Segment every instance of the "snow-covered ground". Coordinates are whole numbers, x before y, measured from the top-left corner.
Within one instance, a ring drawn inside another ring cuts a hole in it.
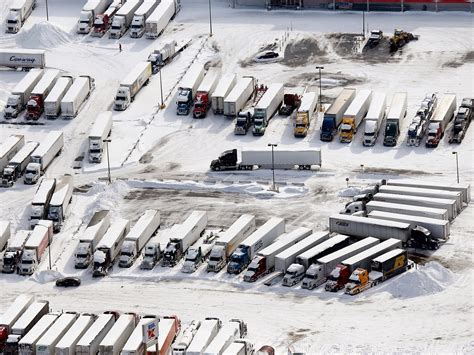
[[[75,75],[88,74],[96,79],[96,89],[74,120],[39,121],[44,125],[33,126],[0,124],[0,142],[10,135],[20,133],[28,140],[41,140],[52,128],[65,131],[66,149],[47,171],[48,177],[73,172],[77,189],[64,230],[57,235],[51,249],[54,270],[63,275],[80,275],[84,284],[76,290],[59,290],[54,287],[44,261],[37,274],[27,279],[14,275],[0,275],[2,292],[1,313],[20,292],[28,292],[50,300],[54,308],[98,312],[109,309],[131,310],[142,313],[177,314],[185,323],[208,316],[244,319],[249,325],[249,337],[258,346],[272,344],[280,355],[290,344],[299,343],[310,352],[473,352],[472,256],[473,211],[471,205],[453,222],[450,241],[422,261],[427,263],[357,297],[276,286],[248,285],[224,273],[209,276],[202,268],[192,275],[181,274],[178,268],[140,271],[137,264],[129,270],[114,270],[111,276],[100,280],[92,279],[88,272],[77,272],[73,266],[73,255],[79,234],[97,208],[111,209],[112,215],[136,220],[147,207],[161,210],[163,230],[181,222],[192,209],[209,210],[209,226],[226,229],[241,213],[255,213],[259,223],[272,216],[285,217],[288,229],[303,225],[318,230],[326,229],[329,215],[340,210],[348,199],[340,196],[348,177],[350,185],[361,185],[388,177],[406,176],[455,182],[456,168],[453,150],[459,151],[461,181],[473,183],[473,127],[460,146],[448,145],[446,137],[437,149],[407,147],[401,139],[396,148],[382,147],[381,138],[373,149],[361,146],[361,127],[355,141],[346,146],[338,142],[324,143],[318,139],[321,116],[312,122],[310,132],[305,139],[293,137],[293,122],[287,118],[275,117],[263,137],[234,136],[232,121],[210,114],[204,121],[175,115],[176,85],[191,63],[218,63],[224,72],[255,76],[262,83],[281,82],[290,86],[308,86],[312,91],[319,86],[316,65],[323,65],[323,101],[329,103],[343,87],[367,88],[387,93],[389,100],[396,91],[408,92],[408,112],[401,137],[426,93],[456,93],[458,101],[474,95],[473,68],[473,16],[467,13],[368,13],[365,18],[370,29],[381,29],[388,35],[396,28],[405,28],[421,37],[393,56],[363,57],[336,33],[360,33],[362,26],[361,13],[271,11],[229,8],[227,0],[213,1],[213,36],[209,38],[207,0],[182,0],[183,9],[158,40],[132,39],[127,36],[119,40],[75,35],[75,23],[85,1],[48,0],[50,21],[45,22],[45,0],[38,0],[38,7],[18,35],[6,35],[0,26],[0,48],[42,48],[47,50],[47,65]],[[107,174],[106,159],[99,165],[88,164],[86,156],[82,170],[72,170],[72,160],[85,151],[87,135],[98,113],[110,109],[118,84],[139,60],[145,60],[153,49],[171,40],[184,43],[191,39],[193,44],[163,69],[163,90],[167,107],[160,111],[160,80],[156,75],[125,112],[114,112],[110,149],[112,176],[119,179],[109,186],[103,180]],[[278,143],[280,147],[321,147],[324,165],[317,171],[276,171],[276,180],[283,183],[278,194],[267,191],[272,171],[209,173],[209,162],[226,149],[267,147],[267,143]],[[10,219],[17,230],[28,226],[29,207],[35,188],[21,183],[0,191],[2,219]],[[0,112],[13,86],[26,74],[1,70],[0,75]],[[277,63],[252,63],[252,57],[270,46],[286,55]],[[11,0],[0,3],[0,19],[4,18]]]

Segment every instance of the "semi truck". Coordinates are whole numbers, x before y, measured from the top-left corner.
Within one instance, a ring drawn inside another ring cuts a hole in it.
[[[221,73],[221,69],[217,67],[211,67],[207,72],[204,78],[201,83],[197,89],[196,98],[194,103],[193,112],[193,118],[205,118],[207,113],[211,106],[211,97],[216,87]]]
[[[172,344],[175,340],[180,331],[181,327],[181,323],[177,316],[165,316],[160,318],[158,330],[159,335],[158,340],[158,345],[159,355],[166,355],[171,353],[172,348]],[[152,349],[156,349],[156,347],[152,347]]]
[[[104,140],[110,136],[113,122],[112,117],[112,111],[106,111],[100,113],[97,117],[90,132],[89,137],[89,162],[94,163],[101,163],[104,150]]]
[[[191,66],[186,73],[182,79],[178,88],[177,99],[177,115],[187,115],[191,108],[195,99],[197,92],[199,86],[204,77],[205,71],[203,63],[196,63]]]
[[[120,353],[122,355],[133,355],[146,354],[147,350],[143,341],[143,325],[149,322],[150,318],[146,317],[140,319],[122,349]]]
[[[136,95],[142,88],[144,86],[148,85],[151,75],[152,75],[151,64],[150,62],[139,62],[125,78],[120,84],[115,97],[114,104],[114,110],[118,111],[122,111],[128,108],[128,107],[134,100]]]
[[[36,351],[36,343],[57,320],[61,314],[60,312],[53,312],[44,315],[38,321],[25,336],[20,339],[18,343],[18,355],[35,355]]]
[[[23,182],[26,184],[35,184],[41,177],[53,159],[60,154],[63,146],[63,133],[60,131],[51,131],[45,138],[42,144],[36,146],[32,153],[30,154],[26,168]]]
[[[215,337],[206,348],[202,355],[209,355],[222,354],[235,340],[246,336],[247,330],[247,326],[243,321],[236,319],[231,319],[230,321],[224,324]]]
[[[460,106],[454,119],[453,125],[450,131],[449,136],[449,143],[461,143],[465,136],[466,132],[469,127],[471,122],[474,118],[474,99],[470,98],[463,98]]]
[[[75,79],[73,83],[69,88],[60,103],[61,115],[64,118],[72,118],[76,117],[81,107],[88,98],[95,87],[95,81],[91,76],[82,75]]]
[[[345,112],[343,116],[342,122],[340,126],[340,135],[339,133],[340,142],[345,143],[350,143],[357,132],[358,127],[362,122],[368,111],[371,102],[372,96],[372,90],[360,90],[357,94]]]
[[[23,135],[10,135],[0,146],[0,171],[2,171],[8,164],[13,157],[22,149],[25,144],[25,140]]]
[[[7,354],[19,354],[19,342],[25,335],[29,333],[32,329],[49,311],[49,301],[38,301],[32,303],[12,326],[11,331],[7,339],[5,346],[4,353]]]
[[[35,142],[27,142],[14,156],[9,162],[3,170],[2,179],[2,187],[12,187],[16,180],[20,178],[30,161],[32,152],[38,147],[39,143]]]
[[[125,344],[131,335],[136,326],[137,322],[137,315],[129,313],[124,313],[119,317],[110,330],[102,340],[99,346],[99,355],[119,355]]]
[[[173,40],[169,42],[162,45],[157,49],[154,50],[149,56],[147,60],[151,63],[152,67],[152,74],[158,73],[160,69],[166,65],[177,54],[176,49],[177,45],[176,41]]]
[[[140,265],[140,269],[149,270],[153,269],[160,260],[163,254],[161,249],[160,238],[157,234],[157,236],[151,238],[147,243],[144,248],[143,259]]]
[[[171,355],[184,355],[189,347],[197,332],[201,325],[200,321],[193,320],[188,327],[183,330],[178,336],[173,344]]]
[[[283,101],[284,91],[283,84],[279,83],[272,83],[268,88],[258,102],[254,109],[253,120],[253,125],[252,134],[255,136],[259,136],[264,135],[267,126],[270,120],[277,112]]]
[[[402,124],[407,112],[407,94],[402,92],[398,92],[400,93],[395,93],[392,99],[388,113],[387,112],[386,120],[383,145],[386,146],[396,146],[398,137],[399,137]]]
[[[444,136],[445,131],[449,123],[454,117],[455,112],[456,108],[456,94],[445,94],[441,99],[438,104],[432,116],[428,126],[428,135],[426,141],[426,147],[430,147],[432,148],[437,147],[439,143]]]
[[[216,241],[211,251],[207,267],[207,272],[218,272],[223,269],[231,255],[242,241],[255,231],[256,227],[255,220],[255,216],[247,214],[244,214],[231,225],[228,230],[222,233]]]
[[[51,199],[54,193],[56,185],[56,179],[42,179],[37,189],[33,198],[31,206],[30,221],[30,227],[32,230],[39,220],[45,219],[47,217]]]
[[[181,0],[162,0],[155,10],[146,21],[145,26],[145,34],[146,38],[151,39],[155,39],[159,37],[163,32],[168,24],[175,16],[180,10],[181,6]]]
[[[13,89],[7,100],[4,111],[4,117],[7,119],[11,118],[15,118],[26,108],[27,102],[30,96],[32,91],[36,85],[41,79],[43,75],[44,71],[43,69],[33,69],[26,74],[23,78]],[[1,49],[0,51],[0,59],[1,57]]]
[[[242,159],[239,163],[236,149],[225,151],[216,159],[212,161],[210,167],[213,171],[230,170],[252,170],[255,166],[262,169],[293,169],[296,167],[301,170],[308,170],[315,166],[321,167],[322,163],[321,154],[321,150],[317,148],[304,150],[275,150],[272,154],[272,150],[243,150],[241,154]]]
[[[321,265],[317,264],[317,260],[325,256],[333,253],[349,245],[350,237],[344,235],[338,234],[334,236],[299,255],[296,259],[296,263],[303,266],[306,271],[302,281],[302,289],[313,289],[318,286],[318,280],[317,278],[322,269]]]
[[[186,351],[186,355],[202,355],[205,350],[210,343],[215,338],[222,326],[222,322],[217,318],[211,318],[210,317],[202,321],[200,326],[195,335],[191,343]]]
[[[233,73],[229,73],[222,76],[216,88],[211,96],[211,103],[212,109],[214,114],[224,114],[224,101],[227,96],[232,90],[236,84],[237,80],[237,75]]]
[[[354,271],[350,277],[345,289],[345,293],[351,295],[357,294],[386,280],[403,272],[412,267],[413,263],[408,263],[408,258],[407,251],[402,249],[395,249],[379,256],[371,261],[370,273],[368,269],[359,268]]]
[[[373,211],[377,211],[386,212],[406,214],[416,216],[439,219],[440,220],[448,220],[448,213],[446,209],[423,207],[403,204],[378,201],[372,201],[366,203],[366,210],[367,214]]]
[[[97,245],[96,249],[93,256],[93,277],[106,276],[113,265],[117,257],[119,256],[122,244],[125,237],[130,232],[130,221],[127,219],[123,219],[119,218],[112,223],[103,237]]]
[[[35,8],[37,4],[36,0],[15,0],[10,6],[5,22],[5,33],[18,33],[27,19]]]
[[[384,240],[392,238],[400,240],[406,244],[411,237],[411,231],[410,224],[406,223],[396,222],[384,220],[379,220],[363,217],[337,214],[329,216],[329,230],[332,232],[363,238],[371,236],[375,236],[379,239]]]
[[[272,217],[263,225],[254,232],[242,242],[241,242],[237,248],[232,254],[230,258],[230,261],[227,267],[227,272],[230,274],[238,274],[246,268],[259,251],[265,248],[274,242],[276,238],[285,232],[285,220],[281,218]]]
[[[36,344],[36,355],[54,355],[56,345],[71,327],[77,319],[78,314],[74,312],[66,312],[61,314],[51,327],[46,331]]]
[[[321,127],[320,137],[321,141],[332,141],[336,134],[342,121],[343,116],[345,112],[354,99],[356,93],[356,89],[348,88],[344,88],[341,92],[325,113]]]
[[[430,181],[411,179],[390,179],[386,181],[387,185],[415,187],[430,189],[437,189],[451,191],[457,191],[461,192],[463,203],[469,204],[470,200],[470,185],[465,183],[448,183],[444,182]]]
[[[73,78],[70,76],[63,76],[57,79],[56,83],[44,101],[44,114],[47,119],[53,119],[59,116],[61,112],[61,102],[67,92],[71,86],[73,82]]]
[[[103,313],[98,316],[93,323],[87,330],[84,334],[78,341],[75,347],[75,355],[94,355],[98,353],[100,344],[106,335],[110,330],[114,324],[116,320],[114,314],[110,313]]]
[[[415,196],[384,193],[379,193],[374,196],[374,200],[377,201],[402,204],[425,207],[445,209],[448,211],[448,218],[451,222],[457,215],[457,201],[452,199],[443,199],[428,197]]]
[[[3,260],[2,273],[14,273],[17,269],[24,246],[32,231],[24,230],[19,230],[12,236],[8,240],[5,252],[3,255]]]
[[[294,111],[295,110],[299,108],[301,104],[302,95],[303,93],[299,94],[301,93],[293,92],[295,93],[285,93],[284,95],[283,104],[280,108],[279,111],[279,115],[284,116],[291,116]]]
[[[301,103],[298,109],[297,108],[296,119],[294,129],[294,137],[306,137],[310,126],[311,121],[317,106],[318,101],[318,97],[316,93],[312,92],[307,92],[303,94],[301,99]]]
[[[436,94],[432,94],[431,96],[428,95],[424,98],[411,123],[409,126],[407,134],[407,146],[419,146],[426,133],[428,126],[430,120],[434,111],[437,106],[438,98]]]
[[[146,21],[156,8],[160,2],[159,0],[145,0],[139,8],[135,12],[131,23],[130,30],[130,38],[138,38],[142,37],[145,32],[146,25]]]
[[[55,233],[59,232],[65,220],[66,216],[67,209],[70,204],[72,200],[73,188],[73,177],[70,175],[64,175],[58,180],[56,184],[55,191],[51,199],[48,211],[48,219],[53,221],[53,230]]]
[[[190,246],[184,256],[184,262],[181,269],[181,272],[186,273],[192,273],[196,271],[201,264],[205,262],[211,251],[214,243],[206,238],[206,237],[202,244]]]
[[[327,232],[316,232],[275,256],[275,270],[284,273],[283,281],[282,282],[283,286],[291,287],[301,281],[304,277],[305,269],[302,265],[296,263],[297,256],[318,245],[327,240],[328,240],[330,234]]]
[[[53,222],[46,220],[39,220],[25,244],[22,252],[18,269],[18,273],[21,275],[32,275],[38,267],[42,257],[44,254],[48,245],[52,242],[53,232]]]
[[[58,342],[55,347],[55,353],[58,355],[74,355],[76,345],[79,340],[91,326],[95,320],[96,316],[92,314],[88,314],[84,313],[84,314],[79,315],[75,322]]]
[[[16,48],[12,49],[0,49],[0,67],[4,67],[16,70],[20,68],[27,71],[32,68],[44,68],[46,64],[45,61],[45,50],[33,49],[23,49]]]
[[[9,221],[0,221],[0,252],[4,250],[7,244],[8,240],[11,236],[11,225]]]
[[[431,236],[438,239],[442,239],[447,240],[450,234],[450,224],[448,220],[443,220],[425,217],[409,215],[405,214],[388,212],[377,211],[373,211],[368,214],[369,218],[388,220],[406,223],[410,224],[413,229],[417,226],[421,226],[427,229],[431,232]]]
[[[113,0],[88,0],[86,4],[83,6],[77,25],[77,34],[88,34],[91,30],[93,28],[95,17],[99,14],[103,13],[111,4]]]
[[[94,254],[103,237],[110,225],[110,218],[108,210],[101,210],[95,212],[81,236],[75,252],[75,269],[87,269],[94,259]]]
[[[384,193],[401,195],[416,196],[436,198],[445,199],[456,200],[456,205],[459,212],[462,208],[462,197],[460,191],[448,191],[440,189],[430,189],[413,187],[399,186],[388,185],[384,185],[379,187],[379,193]]]
[[[125,3],[125,0],[114,0],[104,13],[100,13],[95,16],[93,28],[90,36],[97,37],[102,37],[109,29],[112,23],[113,18],[122,5]]]
[[[120,8],[116,13],[112,21],[112,24],[109,33],[109,38],[114,39],[118,39],[122,37],[126,33],[130,26],[132,22],[134,14],[143,3],[143,0],[127,0]]]
[[[325,287],[325,291],[335,292],[344,288],[350,277],[353,271],[359,268],[369,269],[371,260],[387,252],[397,248],[401,248],[401,241],[397,239],[388,239],[363,251],[342,261],[341,263],[336,265],[329,275]]]
[[[223,106],[223,113],[225,117],[233,119],[237,117],[238,113],[242,110],[249,99],[251,98],[255,91],[255,82],[254,78],[250,77],[244,77],[239,79],[236,84],[230,92],[224,99]]]
[[[381,125],[385,117],[386,109],[386,93],[373,93],[372,98],[367,114],[365,118],[365,127],[363,139],[363,146],[374,146],[377,140]]]
[[[162,266],[174,266],[184,255],[190,246],[194,244],[200,237],[204,231],[208,221],[207,211],[193,211],[189,217],[184,221],[176,231],[176,233],[170,237],[170,240],[163,253]]]
[[[144,214],[138,220],[130,231],[125,237],[124,241],[121,248],[119,260],[119,267],[124,268],[130,267],[138,256],[139,256],[140,252],[149,240],[156,232],[160,225],[160,212],[156,210],[146,210]]]
[[[60,75],[60,71],[56,69],[46,69],[41,79],[37,84],[32,91],[30,96],[27,102],[26,115],[26,119],[38,120],[44,111],[44,101],[51,91]]]
[[[304,227],[300,227],[292,231],[279,237],[276,241],[260,251],[257,254],[252,260],[244,274],[244,281],[249,282],[254,282],[259,278],[275,270],[275,257],[287,249],[296,244],[311,234],[312,230]]]
[[[33,302],[34,298],[32,295],[21,294],[16,297],[14,302],[10,306],[0,317],[0,351],[4,351],[5,346],[8,336],[11,332],[14,324]]]

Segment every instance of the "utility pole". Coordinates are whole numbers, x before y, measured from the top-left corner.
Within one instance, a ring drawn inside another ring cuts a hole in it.
[[[162,67],[159,71],[160,77],[160,88],[161,102],[160,109],[163,109],[167,106],[164,103],[163,94],[162,77],[162,69],[163,69]]]
[[[111,183],[111,175],[110,166],[109,149],[109,143],[112,141],[109,139],[104,139],[103,142],[106,143],[107,155],[108,174],[108,180],[110,185]]]
[[[278,146],[278,144],[274,144],[270,143],[267,145],[270,146],[272,150],[272,182],[273,182],[271,191],[278,192],[277,187],[276,189],[275,178],[275,173],[274,156],[274,148]]]
[[[49,23],[49,13],[48,0],[46,0],[46,14],[47,20]]]
[[[317,68],[319,71],[319,104],[319,108],[320,112],[323,112],[322,105],[322,69],[324,69],[324,67],[322,66],[316,66],[316,70]]]
[[[459,152],[453,151],[452,154],[455,155],[456,159],[456,167],[457,177],[457,181],[458,185],[460,183],[459,172],[458,154],[458,153]]]
[[[209,0],[209,23],[210,33],[210,37],[214,36],[213,35],[212,26],[212,17],[211,4],[211,0]]]
[[[51,251],[51,237],[49,231],[48,233],[48,244],[49,242],[48,248],[48,252],[49,256],[48,254],[49,262],[49,270],[53,269],[52,268]]]

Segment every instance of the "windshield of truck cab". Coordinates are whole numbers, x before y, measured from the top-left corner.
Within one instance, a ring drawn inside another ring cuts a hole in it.
[[[338,279],[340,275],[340,271],[337,267],[337,269],[333,269],[329,276],[328,275],[328,279],[329,279],[334,281]]]
[[[4,265],[13,265],[14,261],[14,258],[8,257],[4,257],[3,262]]]
[[[36,170],[34,169],[27,169],[25,173],[28,174],[35,174],[36,172]]]
[[[130,256],[133,255],[129,252],[122,252],[121,255],[124,256]]]
[[[341,132],[350,132],[352,128],[352,126],[347,124],[343,124],[342,126],[341,124]]]
[[[195,106],[195,108],[204,108],[204,105],[201,103],[196,103]]]
[[[351,282],[359,284],[360,282],[359,277],[357,275],[351,274],[351,277],[350,275],[349,279]]]
[[[236,126],[242,127],[240,126],[245,126],[246,122],[246,120],[237,120],[236,122]]]
[[[209,260],[212,261],[218,262],[220,259],[220,257],[212,256],[211,256]]]
[[[307,126],[304,124],[298,123],[294,126],[297,128],[304,128]]]
[[[396,134],[396,125],[394,124],[389,124],[386,126],[385,135],[388,136],[395,136]]]
[[[232,255],[231,257],[231,261],[235,262],[239,262],[240,260],[240,256],[238,255]]]
[[[133,29],[137,29],[141,28],[141,25],[132,25],[131,28]]]
[[[81,258],[85,259],[87,256],[87,254],[76,254],[76,258]]]
[[[307,273],[305,276],[306,278],[311,279],[317,279],[317,274]]]
[[[96,154],[101,153],[101,150],[99,149],[90,149],[90,153],[92,154]]]
[[[7,23],[10,24],[16,24],[17,22],[17,20],[8,20]]]
[[[27,264],[31,264],[34,262],[31,260],[22,260],[22,264],[29,265]]]
[[[126,99],[126,97],[125,96],[121,96],[117,95],[115,99],[117,101],[125,101]]]

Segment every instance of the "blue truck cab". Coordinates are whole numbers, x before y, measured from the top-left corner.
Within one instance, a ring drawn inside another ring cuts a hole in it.
[[[193,99],[192,90],[191,90],[187,88],[182,88],[178,90],[177,105],[177,114],[180,115],[188,115],[193,105]]]
[[[248,252],[248,247],[238,247],[232,254],[230,258],[230,261],[227,268],[227,272],[230,274],[238,274],[243,271],[244,268],[249,265],[250,261],[249,255]]]

